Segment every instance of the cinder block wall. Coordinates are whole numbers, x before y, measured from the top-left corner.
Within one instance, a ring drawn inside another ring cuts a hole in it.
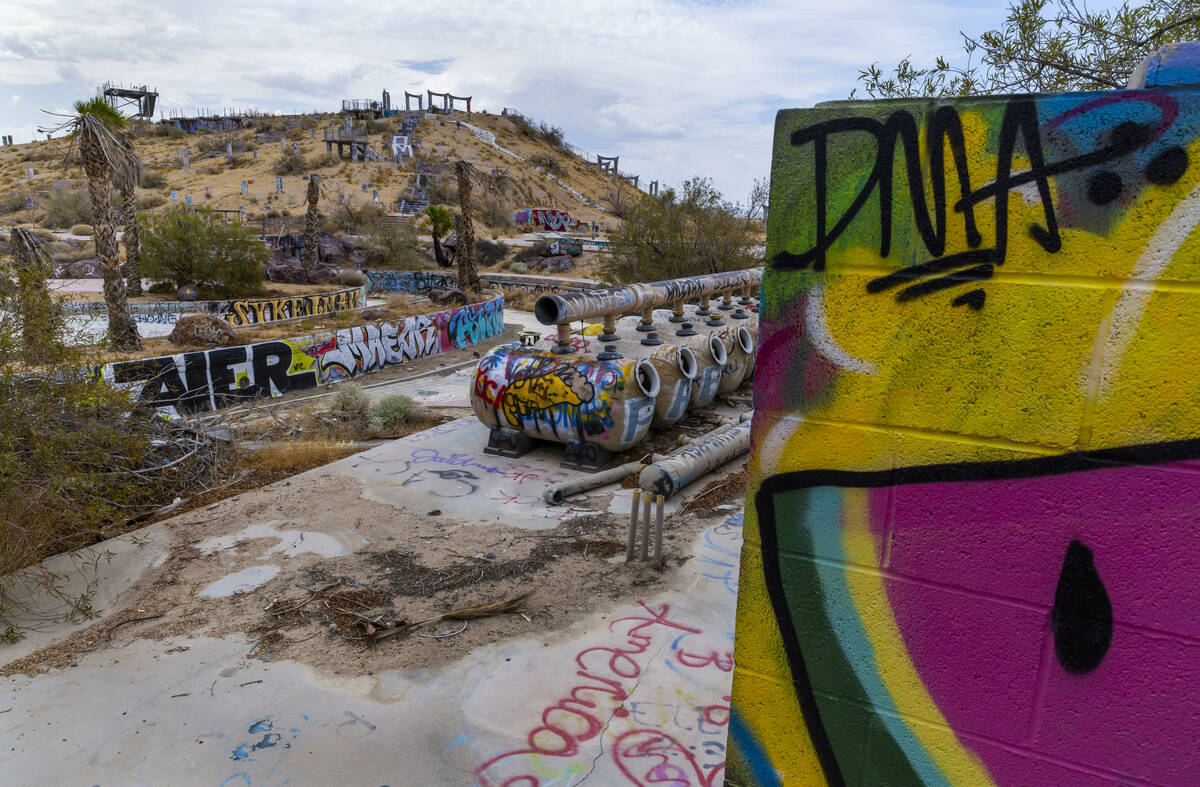
[[[1135,76],[1139,89],[1083,94],[839,103],[779,113],[775,134],[764,302],[755,385],[756,407],[736,640],[736,660],[726,785],[975,785],[1196,784],[1200,774],[1200,230],[1200,57],[1195,44],[1161,52]]]

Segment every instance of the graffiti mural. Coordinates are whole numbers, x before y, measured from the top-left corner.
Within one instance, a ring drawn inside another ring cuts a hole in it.
[[[131,316],[139,323],[174,324],[183,316],[191,314],[210,314],[224,318],[236,327],[275,321],[328,314],[339,311],[359,309],[365,305],[365,286],[335,292],[277,298],[245,299],[226,301],[193,301],[129,302]],[[107,309],[103,301],[69,301],[63,305],[67,314],[91,317],[107,316]]]
[[[372,291],[423,292],[437,288],[457,287],[457,274],[426,271],[363,270],[364,274],[368,279]]]
[[[319,315],[362,308],[365,303],[365,288],[358,287],[337,292],[267,299],[237,300],[230,302],[226,314],[229,321],[234,327],[274,321]]]
[[[1195,574],[1200,550],[1200,347],[1181,338],[1200,331],[1200,92],[1162,84],[1105,93],[847,104],[781,112],[777,119],[756,385],[726,785],[1187,784],[1200,769],[1200,590],[1178,578]]]
[[[97,372],[118,387],[133,392],[136,399],[171,416],[215,410],[245,400],[278,396],[375,371],[389,365],[474,344],[503,332],[503,297],[489,301],[435,313],[289,339],[106,364]]]
[[[554,354],[523,351],[520,345],[505,345],[494,349],[482,358],[476,369],[471,401],[476,414],[484,424],[512,429],[558,442],[576,439],[621,450],[639,441],[649,429],[654,409],[654,399],[643,392],[635,380],[635,362],[622,362],[567,360]]]
[[[546,209],[528,208],[514,212],[514,225],[530,224],[538,228],[553,231],[572,231],[578,228],[582,222],[570,216],[569,212],[553,209]]]
[[[372,291],[394,291],[420,293],[439,288],[458,287],[458,274],[421,271],[364,270]],[[494,289],[542,292],[580,291],[600,287],[600,283],[592,280],[551,276],[541,276],[522,274],[485,274],[480,274],[480,280],[486,285]]]

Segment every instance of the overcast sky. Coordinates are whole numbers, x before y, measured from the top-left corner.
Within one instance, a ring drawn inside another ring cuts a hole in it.
[[[710,0],[570,0],[554,2],[499,0],[346,4],[297,0],[217,2],[16,0],[6,3],[0,30],[0,131],[27,142],[48,119],[41,109],[61,111],[106,80],[149,84],[160,92],[158,111],[251,107],[267,110],[337,110],[342,98],[377,98],[385,87],[402,102],[403,92],[430,89],[474,96],[473,108],[497,112],[507,106],[562,128],[568,141],[592,153],[621,156],[621,170],[671,185],[693,175],[709,176],[731,200],[744,200],[754,178],[768,174],[774,112],[848,96],[859,68],[876,60],[888,65],[908,54],[922,64],[938,53],[959,53],[958,30],[978,33],[1001,24],[1007,3],[1002,0]]]

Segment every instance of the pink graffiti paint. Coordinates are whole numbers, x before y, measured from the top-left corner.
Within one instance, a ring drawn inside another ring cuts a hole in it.
[[[546,758],[571,758],[580,754],[582,744],[602,734],[613,719],[628,719],[628,699],[653,654],[681,636],[703,633],[701,629],[670,618],[670,607],[666,602],[654,608],[640,601],[642,613],[612,621],[607,629],[620,637],[618,642],[584,648],[574,657],[575,674],[580,680],[561,698],[541,711],[541,724],[528,731],[526,747],[498,754],[476,768],[476,776],[479,787],[538,787],[542,781],[529,770],[546,768]],[[699,764],[689,750],[672,737],[657,730],[637,728],[622,735],[612,750],[618,767],[631,784],[672,784],[678,787],[711,787],[724,768],[724,760],[708,765]],[[675,664],[692,669],[732,667],[731,654],[714,652],[681,654],[674,650]],[[700,714],[703,721],[723,729],[729,722],[728,704],[705,706]]]
[[[1195,687],[1200,684],[1200,585],[1189,568],[1200,550],[1200,531],[1193,512],[1200,493],[1200,460],[1150,466],[1096,465],[1098,469],[1032,478],[902,485],[870,490],[871,519],[886,565],[885,589],[914,667],[938,707],[964,744],[980,757],[998,784],[1063,784],[1065,779],[1087,782],[1086,774],[1119,774],[1160,784],[1182,784],[1195,780],[1200,723]],[[1068,546],[1075,541],[1089,549],[1112,606],[1112,642],[1097,667],[1079,675],[1066,670],[1056,656],[1051,613]]]

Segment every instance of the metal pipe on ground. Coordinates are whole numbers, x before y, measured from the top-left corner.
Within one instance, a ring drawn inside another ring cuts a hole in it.
[[[630,313],[669,305],[683,300],[699,298],[758,285],[762,278],[763,268],[749,269],[577,292],[543,296],[536,301],[534,314],[543,325],[559,325],[585,319],[601,317],[610,313]]]
[[[571,481],[548,487],[544,490],[543,497],[549,505],[561,505],[566,498],[612,483],[619,483],[629,476],[640,471],[641,467],[667,457],[661,455],[649,454],[641,459]]]
[[[647,493],[670,497],[693,481],[731,461],[750,449],[750,421],[744,421],[726,430],[719,430],[692,444],[667,459],[648,465],[639,475],[639,486]]]

